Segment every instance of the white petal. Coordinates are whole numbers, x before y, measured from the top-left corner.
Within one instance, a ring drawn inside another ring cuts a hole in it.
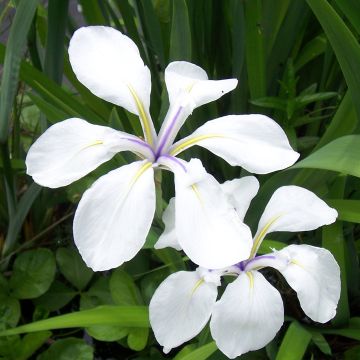
[[[177,239],[175,229],[175,198],[171,198],[168,205],[163,214],[162,219],[165,225],[164,232],[160,236],[158,240],[154,246],[155,249],[160,249],[168,247],[176,248],[174,249],[178,250],[182,250],[182,249]]]
[[[73,69],[79,81],[83,83],[87,88],[97,96],[112,103],[123,107],[134,114],[139,115],[146,140],[153,145],[156,138],[156,133],[149,113],[151,86],[151,75],[149,69],[144,64],[140,56],[137,46],[131,39],[120,32],[110,27],[100,26],[91,26],[78,29],[74,34],[69,45],[69,59]]]
[[[176,232],[179,243],[189,258],[197,264],[208,269],[217,269],[232,265],[247,258],[249,255],[252,241],[250,229],[242,222],[214,177],[207,173],[198,159],[192,159],[187,165],[187,173],[181,169],[175,172],[175,178],[176,196],[175,200],[176,212]]]
[[[187,118],[195,108],[212,101],[216,100],[236,87],[237,83],[237,79],[217,80],[209,80],[205,71],[196,65],[188,62],[180,61],[169,63],[165,71],[165,80],[169,97],[170,106],[159,133],[159,140],[157,154],[165,154],[173,142],[178,132]]]
[[[313,230],[321,226],[331,224],[336,220],[337,214],[336,210],[330,207],[312,192],[304,188],[296,186],[283,186],[276,190],[269,201],[260,220],[256,237],[262,231],[262,238],[268,233],[276,231],[288,231],[292,232]]]
[[[235,281],[228,285],[221,299],[215,304],[210,324],[211,333],[219,349],[228,357],[232,359],[249,351],[260,349],[272,340],[282,325],[284,320],[284,313],[282,300],[278,291],[271,285],[267,281],[260,272],[255,271],[241,274]]]
[[[304,311],[312,320],[323,323],[327,322],[335,316],[336,310],[340,295],[341,284],[340,283],[340,270],[338,265],[332,254],[328,250],[308,245],[291,245],[273,254],[277,257],[286,260],[287,265],[283,267],[276,267],[282,274],[290,285],[297,293],[301,306]]]
[[[237,86],[237,79],[217,80],[209,80],[205,71],[197,65],[183,61],[177,61],[169,64],[165,71],[165,80],[169,97],[170,104],[172,104],[179,101],[179,98],[186,100],[186,97],[193,105],[193,109],[202,105],[216,100],[233,89]]]
[[[175,155],[193,145],[198,145],[206,148],[215,154],[221,157],[233,166],[241,166],[247,170],[254,173],[263,174],[286,168],[294,163],[300,155],[292,149],[284,132],[278,124],[266,116],[257,114],[255,115],[232,115],[219,118],[208,122],[199,128],[191,135],[174,144],[170,149],[170,154]]]
[[[242,178],[224,182],[221,187],[225,194],[227,195],[230,202],[235,208],[240,219],[243,220],[250,205],[251,201],[257,193],[259,189],[259,183],[255,176],[247,176]]]
[[[100,26],[91,26],[78,29],[74,34],[70,42],[69,49],[69,58],[73,69],[78,79],[96,95],[110,102],[123,107],[134,114],[138,114],[138,110],[135,102],[127,85],[131,85],[141,100],[145,109],[149,110],[151,85],[151,77],[149,69],[145,66],[140,56],[137,46],[131,39],[120,32],[110,27]]]
[[[103,126],[93,125],[83,120],[76,118],[72,118],[67,120],[57,123],[44,132],[31,147],[26,158],[27,173],[33,177],[34,181],[41,185],[53,188],[67,185],[79,179],[95,169],[101,164],[111,159],[118,151],[129,150],[142,153],[146,156],[150,156],[149,150],[146,143],[134,136]]]
[[[75,242],[86,264],[95,271],[107,270],[118,266],[134,257],[144,244],[153,219],[155,208],[155,187],[153,177],[153,170],[150,163],[146,161],[132,163],[112,171],[98,179],[84,194],[79,204],[75,215],[73,228]]]
[[[202,280],[198,272],[189,272],[181,271],[171,275],[162,282],[155,292],[150,302],[149,309],[150,323],[158,342],[168,351],[172,348],[176,347],[193,338],[201,331],[208,321],[217,296],[217,286],[213,283],[208,283]]]

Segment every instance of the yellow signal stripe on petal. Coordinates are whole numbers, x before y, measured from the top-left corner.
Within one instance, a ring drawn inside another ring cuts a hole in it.
[[[269,229],[282,215],[283,214],[281,214],[272,218],[262,229],[259,234],[255,239],[251,250],[250,257],[251,258],[253,258],[256,254],[257,251],[260,246],[260,245]]]
[[[252,290],[254,286],[254,277],[252,273],[250,272],[246,272],[246,274],[249,280],[250,288]]]
[[[204,283],[204,279],[202,278],[198,280],[194,286],[191,292],[191,296],[193,296],[197,289]]]
[[[205,134],[207,135],[202,135],[193,137],[188,140],[185,141],[180,143],[174,148],[170,151],[170,155],[175,156],[185,149],[203,140],[211,138],[223,138],[226,136],[219,134]]]
[[[83,147],[81,150],[87,149],[87,148],[98,145],[102,145],[103,143],[103,141],[101,140],[95,140],[95,141]]]
[[[305,270],[306,270],[302,264],[297,261],[298,260],[292,259],[294,260],[290,260],[290,264],[296,265],[300,267]]]
[[[196,195],[198,199],[200,202],[201,204],[202,202],[202,198],[200,193],[196,185],[194,184],[192,185],[191,186],[191,187]]]
[[[132,187],[145,171],[151,167],[152,167],[152,163],[150,162],[146,162],[137,172],[134,176],[130,183],[130,188]]]
[[[145,135],[147,142],[151,145],[153,145],[153,141],[151,129],[150,125],[150,121],[146,113],[143,105],[141,101],[137,95],[134,89],[131,85],[127,84],[130,92],[133,97],[137,107],[139,114],[144,130]]]

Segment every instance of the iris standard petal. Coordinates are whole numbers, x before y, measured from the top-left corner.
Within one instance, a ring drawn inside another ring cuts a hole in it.
[[[217,301],[214,307],[210,324],[211,333],[219,349],[228,357],[232,359],[249,351],[260,349],[272,340],[282,325],[284,320],[284,313],[282,300],[278,291],[266,280],[262,274],[256,271],[252,271],[245,273],[241,273],[235,281],[228,285],[219,301]]]
[[[175,229],[175,198],[171,198],[168,205],[165,210],[162,217],[165,227],[164,232],[160,236],[158,240],[154,246],[155,249],[160,249],[168,247],[176,248],[174,249],[178,250],[182,250],[182,249],[177,239]]]
[[[150,322],[156,338],[160,345],[164,346],[164,352],[169,352],[171,349],[180,345],[196,336],[203,328],[209,320],[213,306],[215,303],[217,295],[217,286],[213,283],[206,282],[200,277],[198,272],[188,272],[182,271],[169,275],[160,285],[155,292],[150,302],[149,309]]]
[[[241,220],[243,220],[250,205],[251,201],[257,193],[259,189],[259,183],[255,176],[247,176],[239,179],[235,179],[224,182],[221,186],[222,189],[227,196],[230,202],[235,208],[237,213]]]
[[[176,196],[175,200],[176,214],[176,233],[178,241],[185,252],[193,262],[207,269],[217,269],[229,266],[249,257],[252,240],[250,229],[242,222],[214,177],[207,173],[198,159],[193,159],[186,165],[186,173],[181,169],[175,171],[175,184]]]
[[[118,152],[126,150],[143,153],[145,157],[151,155],[146,143],[136,137],[104,126],[94,125],[77,118],[71,118],[53,125],[42,134],[31,147],[26,158],[27,173],[33,177],[34,181],[43,186],[54,188],[67,185],[79,179],[95,169],[101,164],[109,160]]]
[[[83,83],[87,88],[97,96],[112,103],[123,107],[129,111],[140,116],[144,130],[145,136],[149,141],[156,136],[149,113],[151,85],[151,75],[149,69],[144,64],[140,56],[137,46],[131,39],[120,32],[110,27],[100,26],[90,26],[81,28],[76,31],[71,39],[69,47],[69,58],[73,69],[79,81]]]
[[[84,194],[77,208],[73,225],[74,239],[79,251],[87,265],[95,271],[106,270],[120,266],[124,262],[133,258],[143,245],[151,225],[155,209],[155,189],[152,165],[149,161],[138,161],[114,170],[98,179]]]
[[[268,233],[276,231],[288,231],[292,232],[301,231],[308,231],[313,230],[321,226],[333,223],[336,219],[337,215],[337,211],[329,206],[314,193],[304,188],[297,186],[283,186],[276,190],[270,199],[260,219],[258,227],[257,235],[262,231],[264,236]]]
[[[297,293],[301,306],[304,311],[312,320],[323,323],[327,322],[335,316],[337,305],[339,300],[341,287],[339,266],[331,253],[325,249],[308,245],[291,245],[273,254],[279,259],[284,259],[285,265],[283,266],[273,266],[280,271],[290,285]],[[276,262],[277,265],[281,263]]]
[[[250,172],[261,174],[269,173],[274,171],[283,169],[293,164],[298,159],[299,154],[292,149],[284,132],[276,122],[264,115],[254,114],[256,115],[230,115],[206,122],[203,126],[199,127],[194,133],[174,144],[170,149],[170,154],[174,156],[186,149],[194,145],[198,145],[203,147],[226,160],[231,166],[241,166]]]
[[[237,79],[215,80],[208,80],[208,77],[205,71],[200,67],[191,63],[183,61],[175,61],[168,65],[165,71],[165,79],[170,105],[178,102],[180,98],[188,96],[188,100],[193,104],[193,108],[198,107],[202,105],[216,100],[233,89],[237,86]]]
[[[178,132],[187,118],[193,111],[197,107],[215,100],[219,98],[236,87],[237,83],[237,79],[217,80],[208,80],[206,72],[198,66],[188,62],[180,61],[169,63],[165,71],[165,80],[169,97],[170,106],[159,133],[159,140],[157,148],[157,154],[162,154],[166,153],[173,142]]]

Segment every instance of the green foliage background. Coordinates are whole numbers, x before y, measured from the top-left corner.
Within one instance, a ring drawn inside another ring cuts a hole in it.
[[[359,300],[360,202],[360,1],[353,0],[49,0],[46,5],[40,0],[5,0],[0,3],[0,25],[3,30],[10,24],[9,32],[0,46],[0,61],[2,65],[0,105],[0,248],[1,252],[0,301],[0,359],[107,359],[156,359],[173,358],[177,360],[225,359],[212,341],[207,328],[188,344],[164,357],[149,328],[147,305],[158,284],[171,272],[192,267],[187,259],[171,249],[155,251],[152,247],[163,227],[159,213],[155,220],[144,249],[130,262],[111,272],[94,273],[85,266],[73,245],[71,225],[76,204],[84,190],[101,174],[132,159],[129,154],[119,155],[83,179],[63,189],[50,190],[37,186],[25,173],[25,155],[30,145],[49,125],[70,117],[81,117],[95,124],[108,125],[140,135],[140,125],[134,116],[96,97],[77,81],[69,63],[67,49],[70,36],[80,25],[97,24],[115,27],[130,36],[138,45],[142,57],[152,72],[152,115],[158,130],[168,105],[163,75],[166,65],[172,60],[189,60],[203,67],[212,79],[235,77],[240,80],[237,89],[222,99],[196,110],[182,129],[182,135],[188,134],[205,121],[225,114],[262,113],[273,117],[285,130],[293,147],[301,153],[301,160],[289,169],[259,177],[262,187],[247,216],[247,223],[254,226],[272,192],[281,185],[296,184],[312,190],[338,210],[339,217],[336,223],[313,232],[304,234],[280,234],[264,241],[261,251],[282,247],[288,243],[305,243],[325,247],[331,251],[341,267],[342,291],[336,317],[326,325],[315,324],[304,316],[294,295],[279,277],[272,279],[285,298],[286,323],[275,339],[264,349],[244,355],[241,359],[295,360],[300,359],[360,359],[360,304]],[[207,169],[221,181],[245,175],[243,170],[231,167],[203,150],[195,149],[186,157],[199,156]],[[165,204],[173,193],[170,180],[166,174],[162,179],[162,194]]]

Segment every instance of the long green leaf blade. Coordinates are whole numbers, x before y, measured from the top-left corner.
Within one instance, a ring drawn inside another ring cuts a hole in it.
[[[358,118],[360,118],[360,103],[358,99],[360,91],[360,74],[359,70],[360,56],[360,46],[356,39],[348,28],[344,22],[327,1],[323,0],[307,0],[307,2],[318,19],[324,30],[335,53],[347,83],[357,112]]]
[[[278,353],[275,360],[299,360],[303,359],[303,356],[312,337],[311,333],[298,323],[299,322],[293,321],[289,327],[283,340]]]
[[[148,312],[147,307],[143,306],[115,306],[108,305],[104,306],[100,306],[89,310],[80,311],[54,317],[24,325],[11,329],[0,332],[0,336],[6,336],[24,333],[46,330],[82,327],[87,327],[97,325],[119,325],[129,327],[134,327],[145,328],[149,327]]]
[[[343,174],[360,177],[360,135],[349,135],[337,139],[326,145],[292,167],[290,169],[301,168],[308,168],[328,170],[336,171]]]
[[[0,143],[5,142],[8,136],[8,132],[10,123],[10,116],[13,103],[16,94],[18,82],[21,58],[27,38],[27,34],[30,28],[39,0],[22,0],[18,7],[11,27],[8,41],[7,50],[5,56],[1,86],[0,105]]]

